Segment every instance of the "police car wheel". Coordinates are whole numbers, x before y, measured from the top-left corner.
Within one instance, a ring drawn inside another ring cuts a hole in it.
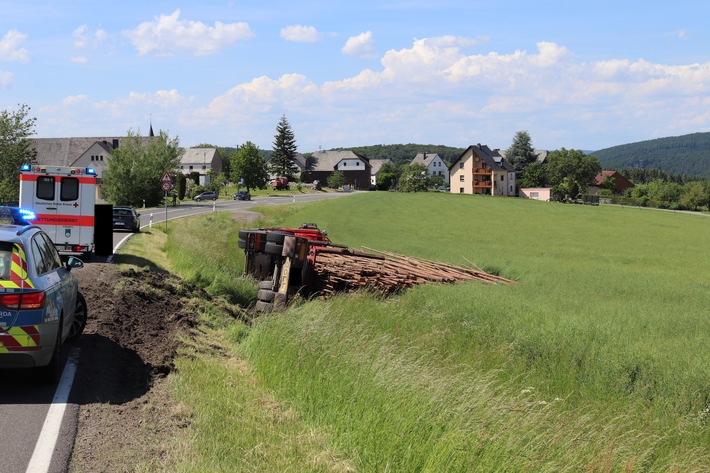
[[[69,343],[75,343],[80,337],[87,323],[88,315],[87,305],[84,297],[81,293],[77,293],[77,298],[73,322],[66,340]]]
[[[60,378],[61,374],[60,357],[61,359],[61,349],[62,341],[61,334],[63,322],[63,317],[61,317],[59,323],[56,342],[53,351],[52,357],[48,365],[38,368],[39,379],[42,383],[49,384],[57,384]]]

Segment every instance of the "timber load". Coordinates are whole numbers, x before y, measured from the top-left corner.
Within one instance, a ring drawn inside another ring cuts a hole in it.
[[[451,283],[467,281],[476,281],[492,284],[511,284],[512,280],[485,272],[469,261],[467,267],[427,260],[368,248],[358,251],[332,242],[325,231],[321,231],[315,224],[305,224],[298,228],[264,228],[239,231],[239,247],[246,251],[245,273],[260,281],[256,309],[263,312],[285,308],[296,297],[327,299],[338,293],[362,290],[370,290],[383,296],[388,296],[419,284],[430,283]]]

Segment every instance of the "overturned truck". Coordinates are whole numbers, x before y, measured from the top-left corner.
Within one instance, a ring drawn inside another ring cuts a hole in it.
[[[367,252],[352,249],[332,242],[325,231],[320,230],[316,224],[308,223],[298,228],[262,228],[239,231],[239,247],[245,251],[245,273],[259,280],[257,311],[266,312],[283,309],[296,297],[325,299],[339,292],[348,292],[360,289],[368,289],[385,296],[395,293],[403,289],[427,282],[450,282],[474,280],[490,283],[513,283],[508,279],[487,273],[479,268],[464,267],[365,248]]]

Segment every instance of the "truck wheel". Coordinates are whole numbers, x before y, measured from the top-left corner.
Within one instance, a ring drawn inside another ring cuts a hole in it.
[[[244,240],[240,239],[239,241],[238,239],[238,247],[241,249],[245,249],[246,247],[246,240]]]
[[[263,280],[265,281],[260,281],[258,285],[259,290],[270,290],[270,292],[273,288],[273,281],[271,280]]]
[[[264,253],[280,256],[282,255],[283,249],[283,244],[279,244],[274,242],[268,241],[267,241],[264,248]]]
[[[271,231],[267,233],[267,242],[272,242],[276,243],[280,245],[283,245],[285,237],[288,236],[292,236],[293,234],[292,233],[277,231]]]
[[[250,232],[249,230],[239,230],[238,234],[238,238],[241,240],[245,240],[246,241]]]
[[[272,312],[273,310],[273,304],[268,302],[261,301],[257,301],[255,307],[255,308],[258,312],[267,313]]]
[[[276,292],[269,290],[264,289],[260,289],[258,292],[257,298],[261,301],[268,302],[273,302],[275,298]]]

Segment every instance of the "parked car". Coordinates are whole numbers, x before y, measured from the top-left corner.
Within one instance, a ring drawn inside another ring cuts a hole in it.
[[[203,192],[193,197],[193,201],[194,200],[198,202],[205,200],[217,200],[218,196],[217,192],[209,191],[207,192]]]
[[[61,372],[60,358],[62,345],[66,342],[76,342],[81,335],[87,322],[87,303],[78,288],[78,280],[70,270],[83,267],[83,261],[70,255],[64,263],[49,236],[37,226],[18,221],[16,208],[0,207],[0,298],[0,368],[34,368],[43,381],[54,383],[58,382]]]
[[[251,199],[251,194],[247,191],[238,191],[237,193],[233,195],[233,199],[236,200],[245,200],[250,201]]]
[[[135,233],[140,231],[140,214],[132,207],[117,207],[113,207],[113,229],[120,229],[129,230]]]

